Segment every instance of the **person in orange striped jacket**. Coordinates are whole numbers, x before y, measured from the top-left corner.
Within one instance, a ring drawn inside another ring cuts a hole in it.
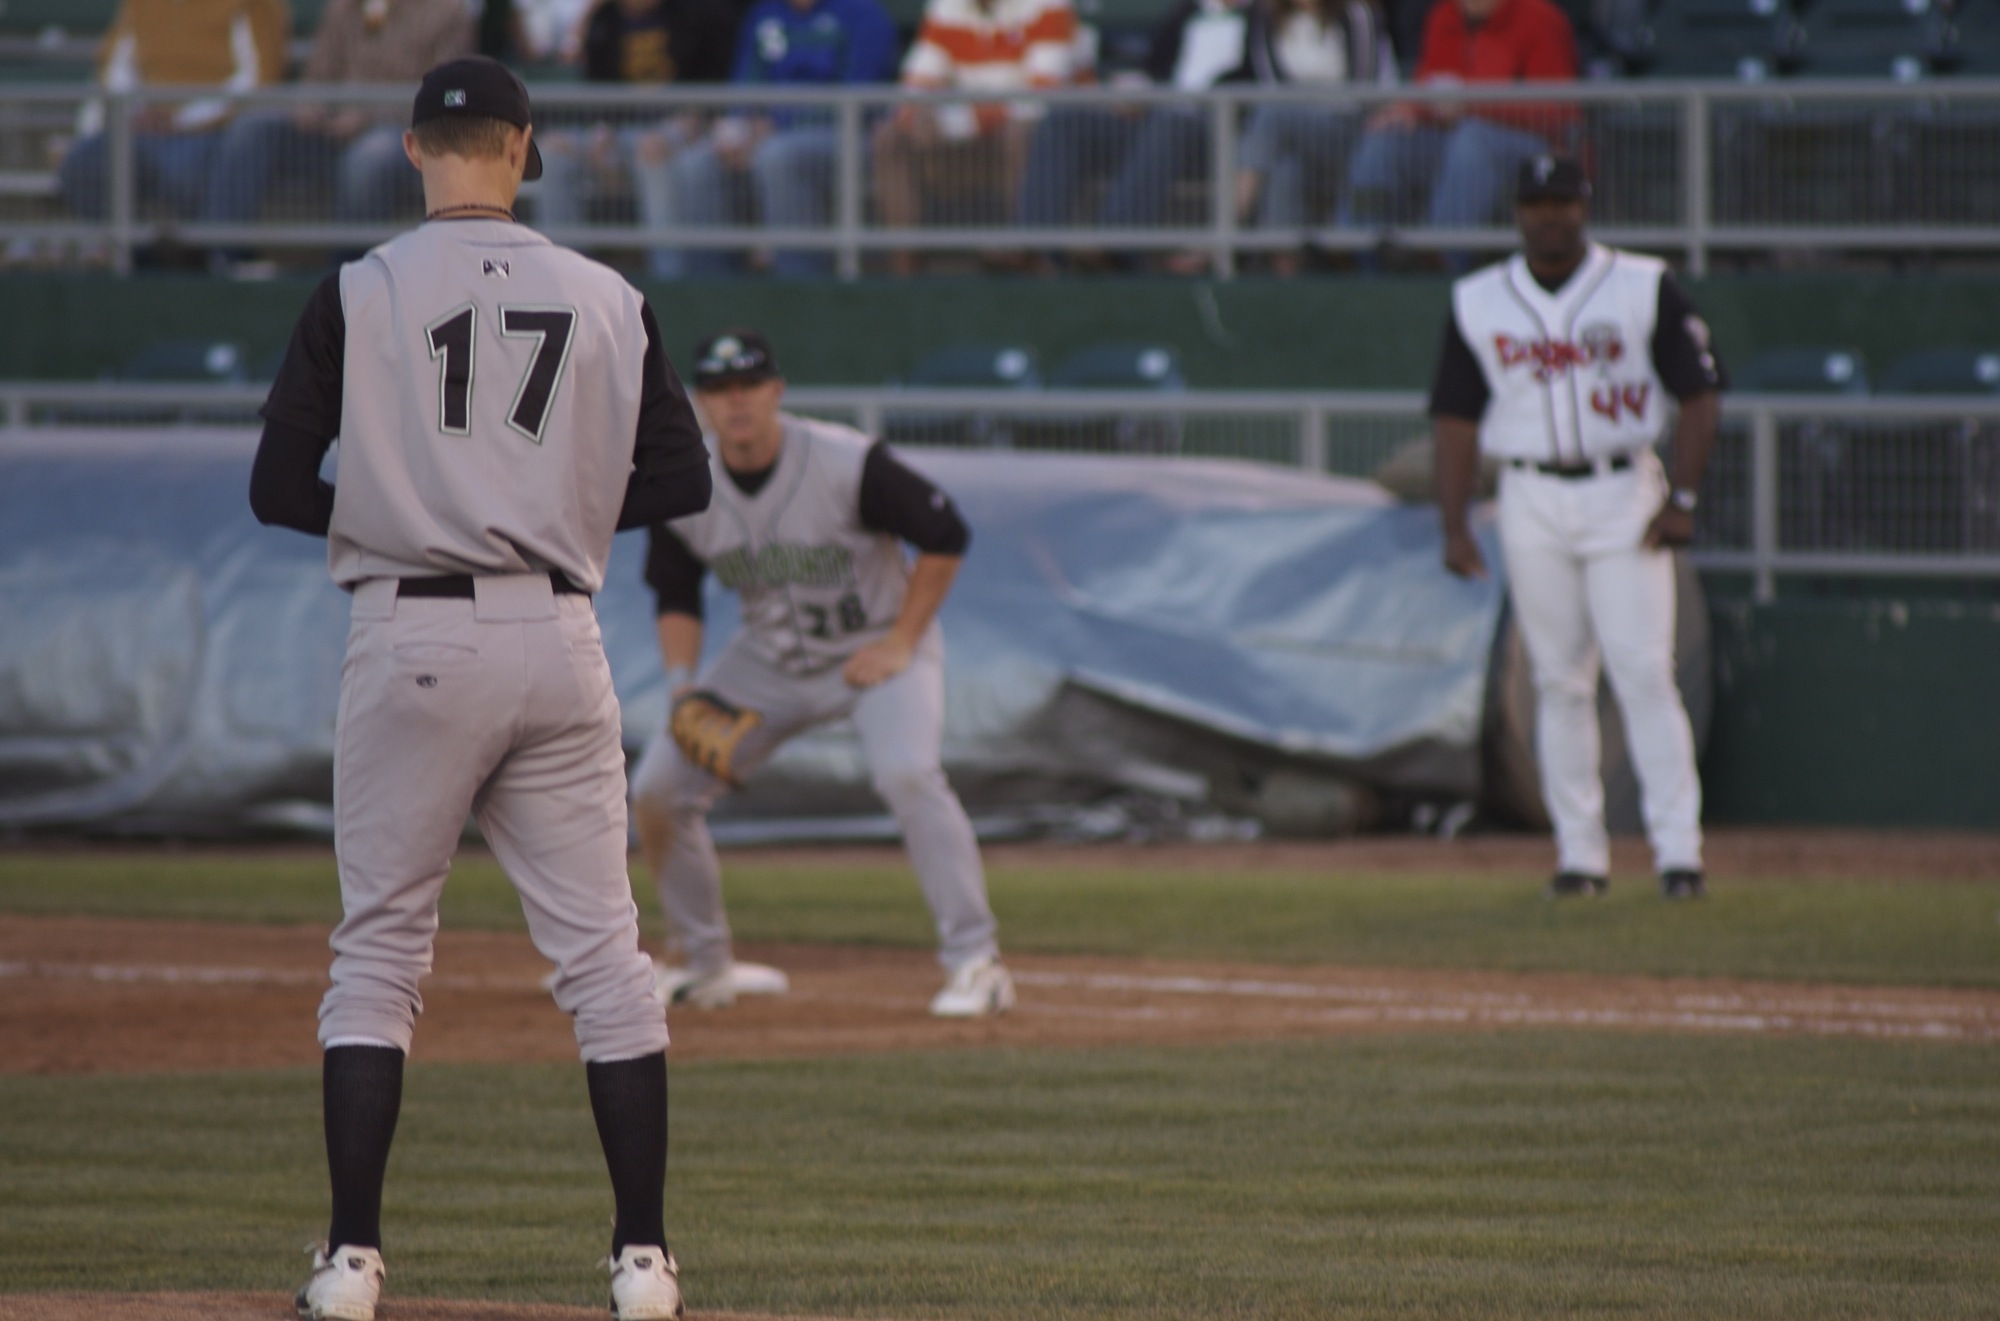
[[[1005,224],[1025,161],[1029,134],[1043,107],[1030,101],[971,101],[905,105],[878,125],[873,138],[878,219],[887,228],[914,227],[924,222],[928,200],[933,221],[944,224]],[[1079,79],[1077,24],[1070,0],[928,0],[921,25],[902,66],[901,85],[912,90],[993,93],[1064,86]],[[915,273],[918,259],[911,251],[891,253],[891,269],[898,275]]]

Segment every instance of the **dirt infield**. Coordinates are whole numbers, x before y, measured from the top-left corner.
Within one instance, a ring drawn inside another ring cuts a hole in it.
[[[296,1316],[289,1295],[261,1293],[106,1294],[52,1293],[5,1295],[5,1314],[9,1321],[282,1321]],[[604,1309],[545,1305],[386,1298],[377,1311],[378,1321],[604,1321]],[[696,1321],[781,1321],[765,1315],[702,1311],[689,1314]],[[810,1318],[789,1317],[782,1321],[814,1321]]]
[[[778,964],[792,975],[792,994],[711,1013],[672,1012],[675,1059],[807,1055],[950,1047],[1163,1044],[1431,1030],[1485,1031],[1527,1027],[1689,1032],[1792,1033],[2000,1042],[2000,992],[1683,979],[1234,964],[1009,954],[1021,990],[1017,1012],[995,1022],[947,1023],[924,1014],[940,973],[926,952],[853,947],[745,945],[740,956]],[[326,928],[0,915],[0,1074],[88,1074],[316,1065],[315,1012],[325,982]],[[539,984],[548,967],[522,933],[443,931],[415,1055],[422,1062],[569,1062],[577,1057],[568,1024]],[[987,850],[990,866],[1489,872],[1497,878],[1538,877],[1548,865],[1545,840],[1495,837],[1444,843],[1421,839],[1184,848],[1011,846]],[[1712,869],[1735,885],[1769,877],[1895,877],[1944,882],[2000,878],[2000,841],[1993,836],[1770,831],[1717,834],[1709,850]],[[0,1299],[0,1312],[19,1321],[272,1321],[292,1314],[283,1294],[12,1294]],[[583,1321],[598,1309],[390,1298],[380,1321]],[[903,866],[898,850],[840,849],[828,861]],[[734,863],[802,861],[798,850],[731,853]],[[1620,875],[1645,875],[1644,853],[1621,842]],[[696,1321],[765,1321],[747,1316],[701,1312]]]

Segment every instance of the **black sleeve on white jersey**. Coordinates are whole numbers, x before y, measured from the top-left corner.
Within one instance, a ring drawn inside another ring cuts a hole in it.
[[[1454,310],[1448,315],[1430,394],[1429,414],[1434,417],[1452,417],[1476,422],[1483,416],[1491,397],[1491,390],[1483,370],[1460,330]]]
[[[252,468],[250,504],[258,521],[321,536],[327,535],[333,506],[333,487],[318,476],[325,453],[340,431],[344,365],[345,323],[337,272],[318,284],[301,315],[261,413],[266,422]]]
[[[655,595],[656,615],[677,614],[689,615],[698,620],[703,617],[702,586],[707,567],[694,554],[682,538],[663,523],[649,528],[645,578]]]
[[[858,500],[861,525],[868,530],[890,534],[914,546],[921,553],[962,557],[970,542],[970,530],[947,495],[927,479],[900,462],[883,442],[878,441],[867,451],[861,475]]]
[[[622,530],[659,523],[706,509],[712,493],[712,479],[699,425],[682,384],[663,349],[657,323],[649,304],[642,302],[641,316],[647,339],[644,361],[644,375],[633,457],[633,466],[616,527]]]
[[[1727,388],[1727,374],[1713,350],[1707,325],[1672,272],[1663,272],[1659,286],[1655,329],[1650,349],[1655,368],[1668,390],[1679,400]]]

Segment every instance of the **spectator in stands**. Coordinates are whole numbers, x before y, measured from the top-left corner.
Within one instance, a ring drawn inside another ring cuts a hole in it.
[[[1440,227],[1478,227],[1494,222],[1521,162],[1551,150],[1572,152],[1578,117],[1574,106],[1538,103],[1423,105],[1406,102],[1388,106],[1372,115],[1351,164],[1339,221],[1351,227],[1406,223],[1415,217],[1414,198],[1428,189],[1427,223]],[[1430,84],[1574,80],[1578,74],[1576,42],[1567,16],[1550,0],[1438,0],[1429,14],[1415,78]],[[1453,265],[1462,267],[1466,258],[1454,256]]]
[[[1029,101],[907,104],[879,124],[873,136],[878,217],[889,228],[912,228],[924,222],[925,200],[961,202],[951,220],[977,215],[961,204],[969,191],[1014,198],[1027,156],[1029,136],[1043,108]],[[1077,79],[1077,23],[1070,0],[928,0],[919,32],[902,66],[902,85],[909,90],[987,93],[1063,86]],[[913,273],[918,262],[914,252],[892,252],[890,269],[899,275]]]
[[[1287,101],[1259,106],[1253,113],[1238,151],[1237,201],[1239,218],[1258,227],[1300,229],[1311,222],[1313,183],[1342,178],[1362,117],[1351,107]],[[1393,86],[1397,79],[1397,67],[1384,15],[1374,0],[1258,0],[1251,27],[1251,58],[1286,84],[1311,86],[1359,83]],[[1297,251],[1273,253],[1273,273],[1294,274],[1300,262]],[[1255,22],[1257,11],[1270,14],[1267,22]]]
[[[1298,63],[1302,73],[1323,81],[1344,79],[1352,68],[1371,81],[1394,72],[1379,12],[1368,0],[1353,0],[1333,12],[1332,0],[1303,0],[1299,9],[1310,13],[1310,31],[1276,0],[1180,0],[1153,32],[1144,71],[1133,80],[1195,93],[1226,83],[1283,83],[1293,78],[1285,59]],[[1084,181],[1107,162],[1115,162],[1112,180],[1096,210],[1098,224],[1133,229],[1162,223],[1175,182],[1206,170],[1212,133],[1208,109],[1199,105],[1167,104],[1143,108],[1064,107],[1050,114],[1034,134],[1020,208],[1024,225],[1069,224]],[[1260,153],[1254,167],[1260,176],[1275,167],[1279,143],[1301,150],[1304,126],[1322,127],[1334,112],[1306,106],[1286,106],[1264,119],[1247,146]],[[1168,269],[1195,270],[1206,262],[1200,254],[1181,254],[1168,260]]]
[[[258,218],[269,184],[283,173],[333,185],[336,219],[348,222],[380,221],[421,201],[421,178],[405,158],[402,141],[408,108],[397,106],[312,107],[241,115],[225,130],[205,212],[214,221],[247,222]],[[304,84],[416,84],[430,67],[474,50],[474,26],[463,0],[329,0],[301,76]]]
[[[534,194],[535,215],[543,227],[584,224],[590,200],[612,190],[620,173],[629,174],[640,220],[650,228],[673,223],[670,168],[674,155],[701,136],[704,116],[683,110],[653,124],[598,122],[575,128],[551,127],[538,134],[545,172]],[[584,79],[591,82],[649,85],[723,82],[728,78],[735,40],[735,14],[723,0],[601,0],[587,13],[579,45]],[[676,249],[656,249],[648,254],[648,271],[658,279],[708,272],[724,265],[719,253],[697,254],[689,261]]]
[[[276,82],[283,76],[291,17],[284,0],[123,0],[103,43],[98,66],[99,84],[112,93],[162,87],[187,88],[190,100],[142,103],[134,112],[133,156],[139,205],[163,203],[180,219],[199,217],[207,199],[209,180],[231,112],[230,96]],[[66,154],[59,170],[61,191],[70,211],[81,217],[100,220],[107,214],[110,183],[104,105],[92,102],[80,117],[77,140]]]
[[[791,228],[825,227],[831,212],[839,133],[830,113],[820,110],[767,107],[721,118],[706,140],[680,153],[672,167],[672,199],[678,221],[690,225],[724,225],[741,218],[742,182],[746,171],[753,186],[755,210],[767,226]],[[894,22],[876,0],[761,0],[746,15],[739,35],[733,82],[754,85],[823,85],[883,83],[897,77],[897,38]],[[780,250],[773,255],[772,270],[780,276],[818,276],[831,272],[831,254],[813,250]]]

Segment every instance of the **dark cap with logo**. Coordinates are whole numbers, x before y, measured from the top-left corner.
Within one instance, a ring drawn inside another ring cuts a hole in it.
[[[532,116],[527,89],[518,76],[503,63],[485,56],[467,56],[442,63],[429,70],[424,76],[414,102],[410,126],[454,118],[487,118],[522,128],[530,127]],[[542,174],[542,157],[531,138],[523,180],[538,180]]]
[[[705,388],[731,382],[754,383],[773,378],[779,374],[774,352],[765,336],[752,329],[733,329],[721,332],[704,340],[697,346],[692,372],[696,388]]]
[[[1591,187],[1580,165],[1572,159],[1542,153],[1522,162],[1517,175],[1516,201],[1523,204],[1542,200],[1581,201],[1591,197]]]

